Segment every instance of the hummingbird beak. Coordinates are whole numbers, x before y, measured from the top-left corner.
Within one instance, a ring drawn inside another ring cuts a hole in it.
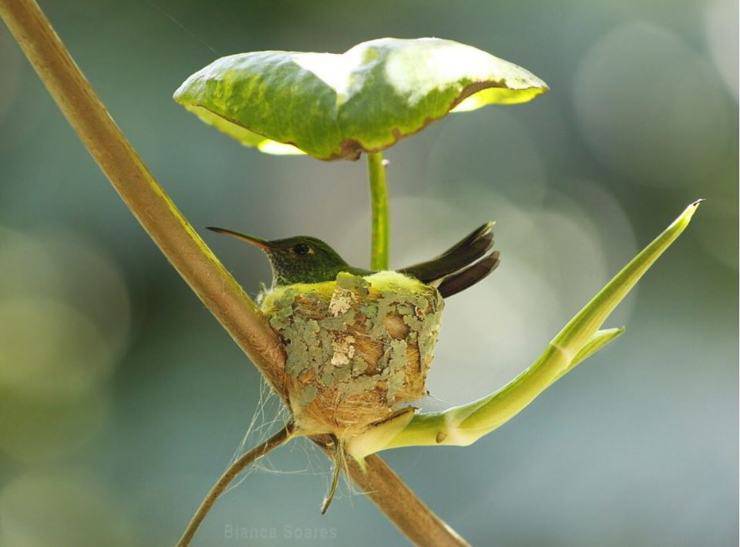
[[[207,229],[217,233],[227,235],[249,243],[249,244],[259,248],[268,253],[270,249],[269,243],[265,240],[244,234],[228,229],[216,227],[206,227]]]

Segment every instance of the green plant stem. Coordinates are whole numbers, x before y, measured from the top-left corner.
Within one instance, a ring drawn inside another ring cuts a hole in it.
[[[367,154],[368,169],[371,199],[372,219],[371,248],[371,269],[378,271],[388,269],[389,263],[389,241],[390,237],[388,195],[386,172],[382,152],[373,152]]]
[[[274,449],[282,445],[292,438],[292,424],[288,424],[268,439],[241,456],[227,468],[202,501],[190,521],[177,545],[179,547],[188,547],[200,525],[216,501],[224,492],[230,483],[249,465],[267,454]]]
[[[286,396],[284,369],[285,353],[282,344],[257,307],[203,241],[148,170],[139,156],[120,130],[76,64],[36,2],[32,0],[0,0],[0,15],[51,95],[86,147],[135,217],[186,282],[260,371],[269,383],[284,400]],[[387,515],[406,536],[421,545],[461,545],[458,535],[427,507],[380,458],[373,458],[364,473],[351,466],[350,473],[383,513]],[[402,499],[395,496],[396,492],[404,492]]]

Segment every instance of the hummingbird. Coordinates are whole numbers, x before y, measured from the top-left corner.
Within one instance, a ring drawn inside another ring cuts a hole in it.
[[[266,254],[271,266],[273,275],[272,288],[298,284],[308,284],[334,281],[340,272],[363,276],[371,275],[376,272],[349,265],[329,244],[317,238],[308,236],[295,236],[282,239],[266,240],[225,228],[207,227],[211,231],[236,238],[260,249]],[[401,269],[396,271],[436,288],[444,298],[454,295],[477,283],[489,275],[500,263],[499,251],[492,251],[494,221],[483,224],[460,241],[433,259]]]

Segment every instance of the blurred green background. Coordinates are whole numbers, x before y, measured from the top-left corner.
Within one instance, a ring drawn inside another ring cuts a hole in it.
[[[41,1],[75,58],[152,170],[196,227],[221,225],[272,238],[306,232],[328,240],[353,263],[366,264],[369,254],[369,216],[364,164],[266,156],[241,147],[175,105],[170,94],[188,75],[220,55],[259,49],[342,51],[360,41],[380,37],[440,36],[468,43],[526,67],[549,83],[553,91],[533,103],[451,116],[389,150],[393,232],[392,263],[397,267],[435,254],[487,219],[495,218],[503,265],[488,281],[448,302],[426,409],[465,402],[499,387],[527,366],[559,328],[615,271],[697,197],[708,198],[692,225],[608,323],[628,326],[626,336],[559,383],[499,431],[468,448],[407,449],[386,453],[391,464],[436,511],[473,544],[509,546],[737,545],[738,519],[738,283],[738,6],[733,0],[455,2],[441,1],[326,2],[147,0]],[[236,451],[251,422],[248,446],[274,428],[277,403],[260,404],[261,378],[174,272],[121,203],[48,96],[4,27],[0,26],[0,544],[10,546],[144,546],[173,544],[199,500]],[[403,545],[404,540],[364,497],[344,486],[327,517],[317,511],[328,480],[328,462],[305,442],[281,449],[217,504],[197,538],[200,545]],[[270,278],[267,263],[258,252],[217,236],[205,237],[252,295]]]

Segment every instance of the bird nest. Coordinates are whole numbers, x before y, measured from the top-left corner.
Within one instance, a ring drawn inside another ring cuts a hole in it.
[[[335,281],[277,287],[263,294],[261,308],[285,343],[287,354],[286,368],[289,400],[296,424],[303,431],[310,434],[330,433],[341,439],[357,436],[373,424],[387,419],[406,404],[419,399],[426,393],[425,380],[431,363],[439,329],[443,300],[436,289],[396,272],[381,272],[365,277],[340,272]]]

